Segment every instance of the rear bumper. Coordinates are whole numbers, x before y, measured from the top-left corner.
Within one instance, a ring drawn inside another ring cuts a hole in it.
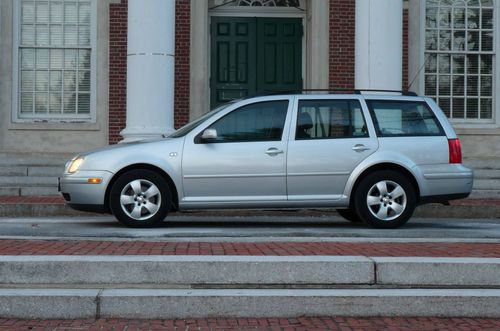
[[[421,197],[419,201],[419,205],[421,205],[431,203],[445,203],[454,200],[467,198],[470,194],[471,193],[462,193],[458,194],[440,195],[429,196],[425,196]]]
[[[460,164],[446,164],[442,165],[421,166],[417,167],[420,173],[420,178],[419,182],[420,190],[420,194],[422,203],[437,202],[445,202],[450,200],[466,198],[470,195],[473,185],[473,171],[470,169]]]

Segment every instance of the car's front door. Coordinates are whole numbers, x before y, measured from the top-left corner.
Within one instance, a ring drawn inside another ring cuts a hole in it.
[[[183,155],[183,179],[184,197],[181,203],[193,204],[214,203],[224,202],[231,206],[248,206],[255,202],[286,201],[286,163],[288,130],[286,124],[290,99],[258,102],[246,105],[232,111],[208,126],[200,127],[200,131],[195,138],[187,138],[185,144]],[[205,139],[201,137],[206,129],[216,130],[217,138]]]
[[[295,131],[290,138],[288,150],[287,175],[288,197],[289,201],[326,200],[337,200],[341,198],[347,181],[351,173],[359,163],[377,150],[378,143],[374,133],[371,138],[369,132],[373,132],[373,128],[369,129],[365,117],[360,101],[356,98],[324,99],[306,99],[298,100],[296,115]]]

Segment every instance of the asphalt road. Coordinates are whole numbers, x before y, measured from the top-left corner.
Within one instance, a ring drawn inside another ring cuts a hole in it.
[[[216,216],[183,214],[169,216],[162,227],[150,229],[134,229],[123,226],[110,216],[104,217],[4,218],[0,218],[0,238],[30,237],[45,238],[49,237],[62,238],[119,238],[142,239],[175,239],[202,238],[204,240],[236,238],[246,241],[272,240],[311,239],[337,240],[343,238],[354,240],[398,239],[402,241],[429,240],[485,240],[500,241],[500,219],[445,219],[415,218],[401,228],[393,230],[382,230],[369,228],[361,224],[350,223],[338,217],[330,216],[305,217],[301,216]]]

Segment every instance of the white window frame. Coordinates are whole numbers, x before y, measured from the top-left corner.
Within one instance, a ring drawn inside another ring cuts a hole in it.
[[[226,4],[222,4],[215,8],[211,8],[212,3],[208,0],[202,0],[204,1],[208,1],[209,12],[213,13],[214,12],[221,14],[226,13],[228,17],[232,14],[234,16],[248,16],[248,13],[252,13],[256,16],[263,17],[269,16],[274,18],[276,14],[288,15],[289,18],[293,16],[297,17],[302,16],[301,12],[305,13],[307,8],[305,0],[299,0],[300,5],[298,8],[292,7],[281,7],[267,6],[263,7],[259,6],[241,6],[234,2],[229,2]],[[297,14],[296,16],[293,14]]]
[[[20,64],[19,57],[20,41],[21,5],[22,1],[15,1],[13,8],[13,57],[12,66],[13,74],[12,97],[12,123],[40,123],[44,124],[49,123],[96,123],[97,118],[96,114],[97,100],[97,74],[96,70],[97,62],[97,0],[91,0],[91,23],[90,40],[91,60],[90,99],[90,115],[79,115],[69,116],[62,118],[55,118],[48,114],[41,114],[36,118],[20,118],[19,113],[20,106],[19,87],[19,82]],[[69,48],[75,47],[60,47],[60,49]]]
[[[495,27],[494,28],[493,44],[495,45],[494,51],[493,78],[493,100],[492,119],[483,120],[477,119],[458,119],[450,118],[449,121],[454,124],[455,127],[466,128],[498,128],[500,125],[500,95],[495,93],[500,86],[500,67],[499,63],[500,59],[500,0],[493,0],[494,6]],[[425,46],[426,34],[426,0],[422,0],[420,3],[420,40],[419,83],[419,90],[421,95],[425,95],[425,54],[426,50]]]

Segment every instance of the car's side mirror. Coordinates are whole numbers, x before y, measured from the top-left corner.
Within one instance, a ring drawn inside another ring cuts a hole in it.
[[[215,142],[217,139],[218,138],[216,129],[210,129],[210,128],[204,130],[201,137],[201,141],[202,143],[206,143]]]

